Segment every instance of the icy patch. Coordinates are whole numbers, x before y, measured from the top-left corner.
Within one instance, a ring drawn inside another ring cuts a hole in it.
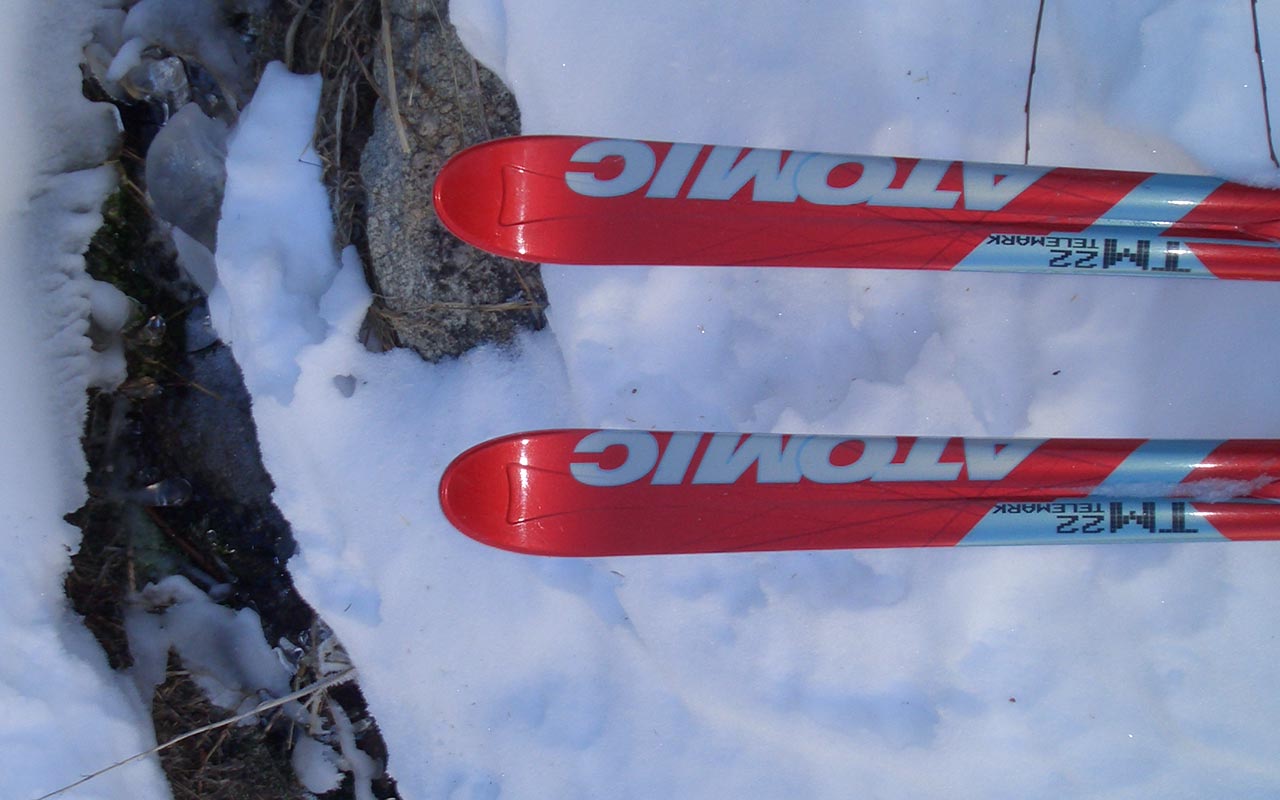
[[[92,343],[91,369],[88,378],[91,387],[112,391],[128,376],[121,333],[135,311],[136,305],[129,297],[112,285],[103,281],[89,280],[88,291],[90,324],[88,334]]]
[[[291,756],[292,765],[300,783],[309,791],[319,795],[331,791],[340,785],[342,778],[341,772],[337,766],[338,756],[332,748],[308,737],[303,737],[294,744]]]
[[[125,627],[134,660],[132,674],[140,692],[148,698],[165,679],[170,652],[176,654],[187,673],[211,702],[240,716],[239,725],[255,724],[258,707],[269,702],[293,723],[291,763],[300,782],[311,792],[327,792],[341,784],[343,771],[351,774],[358,800],[372,800],[371,782],[380,772],[375,761],[358,748],[350,720],[338,703],[321,695],[309,697],[305,706],[295,698],[284,700],[291,692],[295,669],[282,652],[266,643],[258,614],[249,609],[234,610],[218,604],[184,577],[172,576],[142,589],[125,615]],[[348,668],[331,663],[333,639],[320,642],[313,667],[321,679]],[[332,728],[320,711],[322,707],[332,721]]]
[[[129,72],[140,65],[142,53],[149,44],[146,40],[139,37],[130,39],[119,47],[104,76],[108,81],[117,83],[124,79]]]

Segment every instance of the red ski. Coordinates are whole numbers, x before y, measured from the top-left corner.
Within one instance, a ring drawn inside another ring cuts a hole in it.
[[[1084,439],[1015,440],[582,430],[560,430],[511,435],[482,444],[460,455],[446,470],[439,488],[444,513],[459,530],[486,544],[523,553],[559,556],[595,556],[815,549],[1061,543],[1165,542],[1280,539],[1280,440],[1202,440]]]
[[[457,236],[482,249],[526,261],[577,264],[859,267],[941,270],[1143,275],[1263,280],[1280,280],[1280,192],[1208,177],[817,153],[724,146],[558,136],[532,136],[493,141],[459,153],[441,170],[433,196],[438,215]]]

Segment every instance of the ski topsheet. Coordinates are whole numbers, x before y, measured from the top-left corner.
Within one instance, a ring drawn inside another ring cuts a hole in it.
[[[460,455],[446,470],[439,489],[445,515],[459,530],[488,545],[525,553],[560,556],[591,556],[886,547],[1280,539],[1280,440],[1171,441],[1132,439],[1079,439],[1015,440],[582,430],[556,430],[512,435],[481,444]]]
[[[528,261],[573,264],[700,265],[899,268],[937,270],[1142,275],[1264,280],[1280,280],[1280,192],[1209,177],[816,153],[723,146],[557,136],[529,136],[492,141],[459,153],[441,171],[434,190],[437,215],[461,239],[493,253]]]

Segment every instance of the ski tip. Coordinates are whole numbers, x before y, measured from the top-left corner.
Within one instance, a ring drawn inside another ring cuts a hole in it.
[[[507,527],[504,513],[509,500],[502,455],[488,442],[470,448],[456,457],[443,472],[438,489],[440,505],[447,520],[458,530],[473,539],[487,545],[508,550],[503,533]]]
[[[485,545],[521,554],[552,555],[562,554],[545,539],[546,533],[537,512],[529,509],[529,475],[528,465],[537,460],[539,449],[546,450],[548,440],[559,447],[566,431],[538,431],[499,437],[472,447],[456,457],[444,471],[438,489],[441,507],[447,520],[463,534]]]
[[[505,242],[499,222],[503,199],[500,164],[501,156],[494,153],[500,150],[501,140],[494,142],[488,142],[465,149],[451,158],[437,176],[433,190],[433,203],[436,214],[445,226],[456,236],[471,245],[511,257],[516,257],[516,253],[498,252],[505,249]]]
[[[538,223],[546,212],[544,198],[548,178],[546,164],[566,164],[580,138],[560,136],[520,136],[489,141],[464,149],[449,159],[436,178],[433,189],[433,205],[438,218],[456,236],[471,245],[499,256],[526,261],[543,261],[548,253],[537,250],[529,238],[529,225]]]

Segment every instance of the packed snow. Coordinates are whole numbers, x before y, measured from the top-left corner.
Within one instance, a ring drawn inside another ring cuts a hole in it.
[[[1127,545],[556,560],[492,551],[455,532],[440,514],[435,486],[447,462],[467,447],[505,432],[562,426],[867,434],[1280,437],[1276,418],[1280,286],[1136,279],[747,269],[545,267],[550,328],[434,366],[402,350],[372,355],[356,339],[370,295],[354,253],[335,251],[319,164],[308,145],[320,84],[274,65],[230,135],[211,314],[245,372],[267,466],[300,547],[289,566],[300,589],[346,644],[390,751],[389,769],[404,797],[1271,797],[1280,792],[1280,701],[1271,690],[1280,662],[1280,544]],[[578,0],[455,0],[450,14],[470,50],[514,88],[528,133],[566,133],[989,161],[1022,161],[1027,83],[1038,4],[1026,1],[740,3],[733,12],[672,0],[602,4]],[[1031,162],[1195,172],[1280,184],[1268,154],[1249,5],[1175,1],[1050,3],[1044,15],[1030,116]],[[12,658],[0,663],[0,684],[14,713],[0,730],[8,775],[47,769],[9,794],[24,796],[122,755],[145,737],[124,694],[56,599],[69,533],[59,519],[81,497],[66,428],[38,400],[54,394],[70,405],[88,371],[61,372],[22,319],[34,293],[7,270],[3,322],[12,435],[36,437],[6,448],[6,528],[43,520],[0,574],[10,598],[2,619]],[[132,766],[84,797],[154,794],[149,766]],[[332,783],[331,755],[301,755],[301,774],[318,788]],[[1260,6],[1263,52],[1280,52],[1280,12]],[[77,672],[52,696],[46,665]],[[24,199],[5,186],[8,222]],[[40,447],[61,463],[31,469]],[[69,373],[79,387],[43,389]],[[50,718],[75,716],[69,733]]]

